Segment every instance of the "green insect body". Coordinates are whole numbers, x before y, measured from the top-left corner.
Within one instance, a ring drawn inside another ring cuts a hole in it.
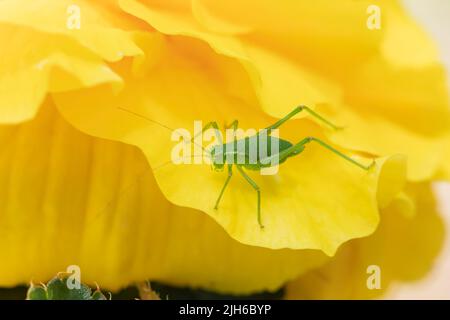
[[[295,144],[288,141],[276,137],[270,136],[272,130],[276,129],[299,112],[305,110],[314,117],[336,130],[339,128],[312,110],[305,106],[299,106],[283,118],[267,128],[263,130],[264,136],[259,133],[255,135],[241,139],[236,139],[227,143],[221,143],[215,146],[209,151],[209,155],[212,160],[212,165],[216,170],[220,171],[226,166],[228,169],[228,176],[221,190],[214,207],[217,210],[225,190],[233,174],[232,168],[235,167],[238,171],[257,193],[257,220],[260,227],[264,227],[261,220],[261,192],[259,187],[244,170],[245,169],[254,171],[259,170],[283,163],[289,158],[298,155],[305,150],[305,146],[310,143],[314,142],[360,168],[368,171],[373,166],[375,162],[368,166],[366,166],[354,160],[318,138],[312,137],[307,137]],[[215,129],[217,140],[221,142],[222,140],[217,122],[210,122],[203,128],[202,133],[211,128]],[[235,132],[238,126],[237,120],[230,125]],[[265,148],[266,149],[263,157],[260,151]],[[265,145],[261,147],[261,141],[265,141]]]
[[[241,140],[237,140],[224,144],[215,146],[210,152],[210,156],[213,161],[213,167],[218,170],[222,169],[225,163],[230,164],[239,165],[248,170],[257,171],[263,168],[267,168],[273,166],[273,161],[269,161],[277,156],[282,152],[293,146],[292,143],[286,140],[285,140],[271,136],[266,137],[259,135],[255,135],[253,136],[244,138]],[[289,154],[284,159],[279,159],[278,164],[285,162],[287,158],[299,153],[304,149],[302,148],[295,153]],[[261,141],[266,140],[266,145],[261,146]],[[255,154],[253,160],[251,154]],[[253,150],[251,146],[255,146]],[[239,143],[242,147],[240,148]]]

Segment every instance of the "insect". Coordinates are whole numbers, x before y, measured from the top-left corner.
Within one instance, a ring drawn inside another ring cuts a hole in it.
[[[212,161],[212,166],[217,170],[222,170],[225,165],[228,170],[228,175],[217,199],[214,208],[217,210],[223,195],[233,175],[233,165],[237,170],[256,192],[257,196],[257,220],[260,227],[264,228],[261,219],[261,190],[254,180],[243,170],[258,170],[272,166],[274,162],[273,159],[277,158],[276,165],[280,164],[286,161],[288,158],[296,156],[303,152],[307,144],[314,142],[360,168],[368,171],[373,166],[374,162],[370,165],[366,166],[352,159],[318,138],[312,137],[307,137],[295,144],[283,139],[277,138],[270,135],[273,130],[278,128],[291,118],[302,111],[305,111],[317,119],[335,129],[339,128],[306,106],[298,106],[283,118],[261,131],[270,136],[266,140],[266,145],[267,151],[263,159],[259,150],[261,140],[260,133],[249,137],[243,138],[244,141],[235,140],[224,144],[222,141],[221,136],[217,134],[217,140],[222,143],[209,150]],[[205,125],[202,132],[212,128],[218,133],[219,129],[217,122],[213,121]],[[254,157],[256,156],[256,161],[250,161],[250,147],[252,144],[258,147]],[[238,127],[238,120],[235,120],[230,126],[235,132]],[[245,148],[237,147],[240,142]],[[238,161],[239,158],[245,161]]]
[[[296,156],[305,150],[306,145],[312,142],[316,143],[329,151],[364,170],[369,171],[376,161],[373,161],[371,165],[366,166],[356,161],[320,139],[313,137],[307,137],[295,144],[283,139],[271,136],[272,130],[277,129],[290,119],[300,112],[305,111],[315,118],[334,129],[340,129],[335,125],[308,107],[306,106],[298,106],[287,115],[265,129],[254,135],[239,139],[235,137],[233,141],[226,143],[223,142],[219,127],[216,121],[208,122],[199,134],[203,133],[207,130],[214,129],[216,138],[219,143],[208,150],[203,149],[211,159],[212,165],[215,170],[222,171],[226,165],[228,171],[228,175],[215,203],[214,209],[217,210],[224,193],[233,175],[233,167],[237,168],[236,169],[255,191],[257,196],[257,221],[261,229],[264,228],[261,217],[261,192],[260,188],[254,180],[247,174],[245,170],[250,170],[254,171],[259,170],[283,163],[289,158]],[[262,157],[259,151],[262,132],[264,134],[266,151]],[[238,120],[234,120],[230,126],[234,133],[238,128]],[[252,145],[257,147],[257,152],[252,155],[250,151]],[[239,149],[238,145],[244,146]],[[196,138],[194,137],[191,142]]]

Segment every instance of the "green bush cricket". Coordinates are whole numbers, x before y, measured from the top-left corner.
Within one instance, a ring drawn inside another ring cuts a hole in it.
[[[207,130],[214,129],[216,138],[219,143],[209,150],[205,150],[202,145],[201,147],[210,158],[214,169],[220,172],[226,166],[228,171],[228,175],[215,203],[214,209],[218,209],[220,202],[233,174],[233,165],[237,170],[256,192],[257,196],[257,221],[260,227],[264,228],[261,219],[261,192],[259,187],[255,182],[244,170],[259,170],[283,163],[289,158],[296,156],[303,152],[307,144],[314,142],[354,165],[364,170],[368,171],[375,164],[375,160],[368,166],[361,164],[320,139],[313,137],[307,137],[295,144],[283,139],[277,137],[271,136],[272,131],[277,129],[286,122],[300,112],[305,111],[318,120],[336,130],[340,128],[324,118],[313,110],[306,106],[298,106],[288,114],[273,124],[254,135],[239,139],[234,135],[234,140],[227,143],[223,142],[219,127],[216,121],[210,122],[203,127],[202,131],[190,140],[192,143],[199,134],[203,134]],[[238,128],[238,120],[234,120],[230,126],[234,133]],[[155,121],[125,109],[119,108],[160,125],[162,125]],[[256,146],[256,154],[251,152],[251,146]],[[261,149],[266,149],[265,154],[261,156]],[[265,146],[261,146],[261,141],[265,141]],[[163,125],[164,129],[169,127]]]

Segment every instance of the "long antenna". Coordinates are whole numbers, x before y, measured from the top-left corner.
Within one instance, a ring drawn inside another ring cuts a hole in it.
[[[173,163],[172,159],[152,168],[153,171],[156,171],[169,164]],[[203,154],[201,155],[192,155],[188,157],[183,157],[182,160],[192,159],[198,157],[202,157],[205,155]],[[209,156],[210,155],[206,154],[207,155]]]
[[[127,112],[136,116],[142,118],[146,120],[154,123],[172,132],[176,130],[174,129],[169,127],[152,119],[142,115],[135,112],[121,107],[116,107],[119,109],[123,111]]]
[[[138,180],[142,179],[148,172],[152,170],[154,172],[159,169],[169,164],[174,163],[170,160],[152,168],[151,166],[150,166],[142,172],[138,174],[136,181],[127,185],[124,189],[120,190],[118,195],[106,203],[107,204],[92,217],[88,221],[92,221],[98,218],[107,211],[108,208],[119,198],[126,192],[137,184]],[[154,123],[172,132],[176,130],[154,120],[132,111],[121,107],[116,107],[119,109]],[[195,144],[201,147],[203,151],[205,151],[207,156],[211,159],[211,156],[204,147],[192,141]],[[183,159],[191,159],[195,157],[203,157],[204,154],[200,155],[192,155],[189,157],[183,157]]]
[[[152,119],[140,114],[135,112],[121,107],[116,107],[121,110],[129,113],[137,117],[139,117],[146,120],[158,125],[172,132],[176,130],[166,125]],[[198,146],[209,156],[209,152],[201,145],[192,140],[191,142]]]
[[[91,222],[102,216],[113,203],[122,197],[124,193],[128,191],[136,185],[140,179],[144,178],[146,174],[152,171],[154,172],[159,169],[167,165],[172,163],[172,161],[171,160],[157,166],[153,168],[149,165],[148,168],[147,168],[138,174],[136,180],[127,185],[118,192],[118,195],[109,200],[100,210],[96,212],[94,216],[88,219],[88,222]],[[198,156],[204,156],[202,155],[192,155],[189,157],[183,157],[183,160],[187,159],[191,159]]]

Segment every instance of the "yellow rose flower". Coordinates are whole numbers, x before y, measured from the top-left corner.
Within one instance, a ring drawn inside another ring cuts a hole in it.
[[[432,43],[395,1],[379,1],[383,16],[381,31],[366,28],[368,1],[313,4],[306,1],[287,0],[281,7],[270,1],[223,2],[204,0],[167,1],[107,0],[97,1],[5,0],[0,2],[0,39],[9,46],[0,47],[0,123],[4,149],[0,185],[4,199],[0,205],[1,257],[0,285],[13,285],[35,279],[45,280],[69,264],[80,264],[85,281],[97,281],[102,287],[116,289],[144,278],[238,294],[274,289],[327,262],[344,242],[371,235],[378,227],[380,209],[386,211],[407,207],[407,192],[402,192],[406,179],[416,182],[449,176],[443,145],[450,140],[450,115],[442,70]],[[318,146],[309,146],[301,155],[283,163],[277,176],[250,175],[261,188],[263,229],[257,223],[255,191],[235,173],[217,211],[213,206],[228,173],[215,173],[206,165],[175,165],[170,161],[172,148],[171,127],[192,130],[194,121],[217,121],[221,126],[237,119],[241,128],[265,128],[300,104],[307,105],[346,128],[333,131],[310,118],[296,117],[280,129],[281,136],[295,143],[308,136],[316,136],[366,165],[375,157],[377,166],[368,173]],[[375,235],[361,241],[378,244]],[[78,25],[68,25],[70,19],[79,19]],[[339,255],[323,268],[340,261]]]

